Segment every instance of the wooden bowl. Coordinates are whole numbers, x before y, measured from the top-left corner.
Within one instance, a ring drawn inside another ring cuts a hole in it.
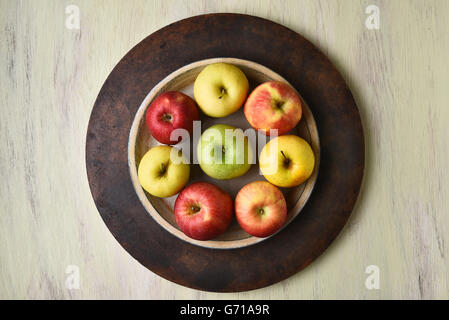
[[[166,198],[159,198],[151,195],[144,191],[138,181],[137,174],[138,165],[143,155],[152,147],[160,144],[151,135],[145,123],[145,113],[147,108],[158,95],[167,91],[180,91],[193,98],[193,85],[197,76],[203,68],[212,63],[221,62],[229,63],[237,66],[244,72],[250,82],[250,91],[261,83],[268,81],[282,81],[288,83],[283,77],[269,69],[257,63],[241,59],[229,58],[216,58],[198,61],[187,65],[170,74],[156,85],[148,94],[140,106],[136,114],[130,130],[128,146],[128,161],[132,183],[139,198],[146,210],[156,222],[170,233],[183,240],[193,244],[208,248],[227,249],[245,247],[262,241],[267,238],[260,238],[254,237],[245,232],[238,224],[235,218],[226,232],[213,240],[205,241],[200,241],[189,238],[179,229],[175,221],[173,210],[177,195]],[[280,188],[286,198],[288,210],[285,227],[298,215],[310,196],[317,178],[320,155],[319,139],[316,124],[309,107],[304,102],[302,117],[298,125],[288,134],[295,134],[309,142],[315,154],[316,162],[314,171],[309,179],[299,186],[292,188]],[[212,183],[226,191],[234,198],[239,190],[245,185],[253,181],[266,180],[260,173],[257,162],[247,173],[240,177],[229,180],[216,180],[206,175],[197,164],[191,164],[191,171],[189,183],[204,181]],[[201,126],[202,132],[212,125],[220,123],[232,125],[245,130],[251,127],[245,117],[242,109],[224,118],[210,118],[201,113]],[[258,140],[260,150],[261,140]]]

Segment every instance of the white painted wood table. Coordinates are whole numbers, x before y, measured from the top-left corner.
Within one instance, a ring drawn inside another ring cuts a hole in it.
[[[90,298],[189,299],[306,299],[345,298],[356,299],[427,298],[436,299],[449,298],[449,128],[449,1],[362,0],[320,1],[209,1],[22,1],[0,0],[0,298],[86,299]],[[366,171],[362,192],[349,223],[328,250],[305,270],[278,284],[254,291],[235,294],[220,294],[197,291],[168,282],[140,265],[113,238],[98,214],[89,190],[85,167],[85,137],[89,116],[97,94],[110,71],[123,55],[146,36],[168,24],[186,17],[211,12],[232,12],[256,15],[281,23],[302,34],[328,55],[346,79],[358,103],[364,124],[366,139]],[[366,267],[376,265],[379,272],[379,289],[366,287]],[[364,12],[370,4],[379,7],[379,29],[367,29],[365,22],[374,11]],[[80,277],[80,288],[70,288],[75,270],[67,266],[77,266]],[[70,18],[74,11],[70,4],[79,8],[80,29],[69,29],[77,24]]]

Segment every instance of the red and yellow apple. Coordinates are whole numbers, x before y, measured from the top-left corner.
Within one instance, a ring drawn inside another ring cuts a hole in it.
[[[178,196],[175,203],[174,212],[176,223],[184,234],[191,238],[198,240],[210,240],[222,234],[230,225],[233,215],[233,203],[231,197],[224,191],[212,184],[204,182],[197,182],[185,188]]]
[[[238,193],[235,200],[235,211],[237,220],[241,227],[248,233],[257,237],[267,237],[278,231],[285,224],[287,213],[287,206],[286,201],[282,193],[278,188],[266,181],[255,181],[244,186]]]
[[[261,172],[268,181],[277,186],[284,187],[293,187],[302,183],[308,179],[313,172],[315,164],[315,155],[310,145],[303,139],[294,135],[283,135],[270,140],[263,148],[259,156],[259,165]]]
[[[270,129],[278,129],[278,135],[281,135],[293,129],[301,119],[302,113],[302,102],[299,96],[293,88],[284,82],[273,81],[263,83],[254,89],[249,96],[244,106],[244,113],[247,120],[254,129],[261,131],[270,136]]]
[[[197,77],[194,83],[194,98],[203,112],[210,117],[224,117],[238,110],[243,104],[248,93],[249,87],[249,83],[244,73],[237,67],[231,64],[225,63],[213,63],[204,68]]]
[[[178,143],[181,139],[180,135],[171,139],[172,132],[177,129],[184,129],[188,131],[191,136],[193,128],[193,121],[199,119],[199,112],[196,104],[194,100],[181,92],[174,91],[170,91],[162,94],[153,100],[146,113],[146,123],[153,137],[161,143],[171,145]]]

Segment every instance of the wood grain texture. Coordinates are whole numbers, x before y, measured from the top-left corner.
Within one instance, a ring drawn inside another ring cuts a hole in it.
[[[91,298],[186,299],[233,298],[239,299],[412,298],[449,298],[449,217],[448,213],[449,195],[448,176],[445,169],[449,161],[448,99],[449,1],[382,1],[378,0],[304,1],[177,1],[16,1],[0,0],[0,106],[0,298]],[[110,71],[125,53],[146,36],[166,25],[189,16],[213,12],[230,12],[252,14],[278,22],[305,36],[329,57],[346,79],[356,99],[363,119],[367,146],[365,178],[361,196],[347,226],[328,250],[306,269],[285,281],[263,289],[235,294],[215,294],[188,289],[162,279],[139,264],[114,240],[98,214],[89,191],[85,170],[85,135],[90,112],[100,88]],[[74,3],[80,7],[81,30],[65,29],[65,6]],[[372,3],[380,7],[380,30],[366,30],[364,9]],[[79,265],[82,285],[78,291],[65,288],[66,265]],[[373,264],[380,267],[380,290],[365,289],[365,267]]]

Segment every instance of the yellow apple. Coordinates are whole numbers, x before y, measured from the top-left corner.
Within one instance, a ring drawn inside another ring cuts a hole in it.
[[[190,169],[189,165],[181,153],[179,149],[169,146],[157,146],[150,149],[142,158],[139,164],[138,171],[138,179],[144,190],[153,195],[159,197],[167,197],[172,196],[179,192],[185,185],[188,181],[190,173]],[[179,161],[183,159],[185,161]]]
[[[231,64],[223,63],[215,63],[209,65],[203,69],[197,77],[194,83],[194,97],[201,110],[207,115],[211,117],[224,117],[238,110],[243,104],[247,95],[249,87],[248,81],[244,73],[237,67]]]
[[[299,185],[308,179],[311,175],[314,169],[315,163],[315,157],[312,149],[308,143],[303,139],[294,135],[283,135],[273,139],[265,145],[260,154],[259,159],[260,170],[267,180],[273,184],[280,187],[293,187]]]

